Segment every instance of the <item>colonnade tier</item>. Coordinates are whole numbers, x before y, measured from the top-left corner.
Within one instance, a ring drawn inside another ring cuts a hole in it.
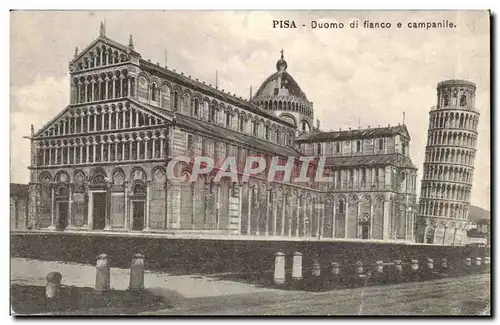
[[[436,165],[438,164],[426,164],[424,167],[423,177],[422,181],[444,181],[457,183],[461,183],[471,185],[473,178],[473,167],[463,167],[451,166],[444,164]]]
[[[129,75],[127,69],[104,71],[92,74],[73,76],[72,78],[71,91],[71,103],[74,104],[87,103],[126,97],[131,96],[135,93],[135,77]]]
[[[128,102],[99,105],[84,107],[71,107],[67,114],[54,123],[43,132],[42,137],[64,136],[89,133],[94,132],[119,130],[143,127],[148,126],[155,126],[163,124],[161,119],[147,114],[133,107]]]
[[[278,98],[273,97],[267,98],[260,98],[254,98],[253,102],[263,109],[267,111],[283,111],[296,112],[312,119],[313,115],[313,110],[310,104],[305,102],[301,99],[292,97]]]
[[[466,110],[458,110],[452,109],[450,110],[431,110],[429,118],[429,130],[440,129],[459,129],[477,133],[478,126],[479,120],[479,113],[477,112]]]
[[[36,149],[36,161],[34,165],[39,166],[53,166],[58,165],[115,162],[156,159],[165,159],[168,155],[168,143],[167,139],[168,135],[166,129],[155,129],[144,131],[91,136],[85,137],[76,137],[53,140],[38,141]]]
[[[455,130],[445,129],[447,130],[432,130],[428,132],[428,139],[427,146],[449,146],[470,148],[472,149],[476,148],[477,142],[477,133],[473,133],[469,131]]]
[[[106,226],[112,227],[114,223],[109,214],[124,220],[131,218],[127,213],[128,200],[143,200],[146,204],[145,229],[173,229],[234,230],[242,234],[256,235],[303,237],[380,239],[388,234],[388,230],[382,230],[382,223],[388,222],[391,208],[397,201],[395,197],[386,193],[338,195],[326,195],[291,186],[271,186],[254,181],[244,185],[233,184],[225,180],[219,183],[209,178],[200,178],[195,183],[172,183],[167,181],[164,167],[159,165],[151,168],[151,173],[139,167],[132,167],[130,173],[125,173],[122,168],[93,168],[88,176],[82,169],[74,169],[72,175],[65,171],[43,171],[38,178],[41,189],[41,226],[56,225],[58,217],[53,207],[64,202],[76,203],[69,209],[70,226],[84,227],[90,219],[90,201],[81,195],[104,188],[110,200],[119,205],[108,208]],[[413,212],[409,211],[400,227],[405,239],[412,238]],[[239,224],[237,229],[232,228],[234,219]],[[125,206],[119,200],[125,200]],[[122,226],[127,228],[126,221]],[[78,198],[71,197],[78,194]]]
[[[422,199],[421,198],[419,206],[419,215],[425,217],[441,217],[455,219],[463,219],[467,221],[469,204],[465,203],[443,202],[442,200]]]
[[[427,147],[425,155],[424,164],[449,164],[462,165],[466,167],[472,167],[473,169],[476,151],[472,149],[457,149],[453,148],[433,147]]]
[[[426,198],[443,199],[461,201],[465,202],[469,202],[470,198],[471,190],[472,186],[470,185],[453,184],[430,181],[423,181],[421,189],[421,198]]]

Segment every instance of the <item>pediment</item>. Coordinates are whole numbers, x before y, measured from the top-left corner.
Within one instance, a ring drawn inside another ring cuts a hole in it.
[[[112,119],[117,114],[121,114],[126,119],[130,119],[131,115],[135,120],[132,124],[136,127],[152,126],[165,124],[172,120],[170,116],[163,114],[158,110],[153,110],[147,107],[142,106],[128,100],[125,101],[92,105],[86,105],[68,106],[57,115],[37,132],[34,135],[35,138],[45,138],[64,135],[78,135],[86,132],[80,132],[81,125],[75,125],[80,122],[82,118],[87,118],[90,116],[99,116],[104,124],[104,129],[98,129],[97,132],[107,131],[114,132],[119,128],[108,127],[109,123],[106,121],[111,121],[112,125],[117,121]],[[73,123],[74,130],[71,130],[71,123]],[[93,129],[89,132],[95,132]],[[132,115],[128,113],[132,111]],[[104,118],[101,117],[105,114]]]
[[[108,65],[121,63],[130,61],[130,55],[133,51],[127,47],[112,40],[104,36],[100,36],[92,43],[81,52],[77,54],[70,64],[70,68],[71,72],[89,69]]]

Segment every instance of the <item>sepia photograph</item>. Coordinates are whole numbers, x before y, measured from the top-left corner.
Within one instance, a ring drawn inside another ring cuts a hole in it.
[[[251,316],[491,316],[491,117],[491,12],[487,10],[407,11],[263,10],[92,10],[11,10],[10,19],[10,315],[14,316],[90,316],[111,315],[171,316],[228,315]]]

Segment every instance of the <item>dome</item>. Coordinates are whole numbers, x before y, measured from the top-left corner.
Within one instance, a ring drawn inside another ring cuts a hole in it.
[[[288,96],[292,96],[303,99],[307,101],[307,98],[305,94],[291,75],[286,71],[287,67],[287,63],[284,59],[283,50],[281,52],[281,58],[277,61],[276,65],[277,71],[267,78],[259,88],[254,97],[254,98],[267,97]]]

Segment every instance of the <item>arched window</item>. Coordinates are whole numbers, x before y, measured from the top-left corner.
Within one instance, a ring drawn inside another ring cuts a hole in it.
[[[444,106],[446,106],[444,107],[449,106],[450,102],[450,98],[449,95],[444,95]]]
[[[196,116],[200,115],[199,114],[199,102],[198,98],[195,98],[194,103],[193,115]]]
[[[155,83],[152,83],[151,88],[151,100],[153,101],[157,101],[157,87]]]
[[[174,109],[177,110],[178,108],[179,101],[178,98],[178,93],[176,92],[174,92]]]
[[[463,107],[467,105],[467,99],[466,95],[462,95],[460,98],[460,106]]]
[[[359,141],[356,141],[356,152],[359,152],[357,153],[361,152],[361,141],[357,140]]]
[[[270,132],[269,127],[268,125],[265,125],[265,136],[266,140],[270,140],[269,139]]]
[[[244,132],[244,120],[243,116],[240,116],[239,119],[239,128],[240,132]]]

